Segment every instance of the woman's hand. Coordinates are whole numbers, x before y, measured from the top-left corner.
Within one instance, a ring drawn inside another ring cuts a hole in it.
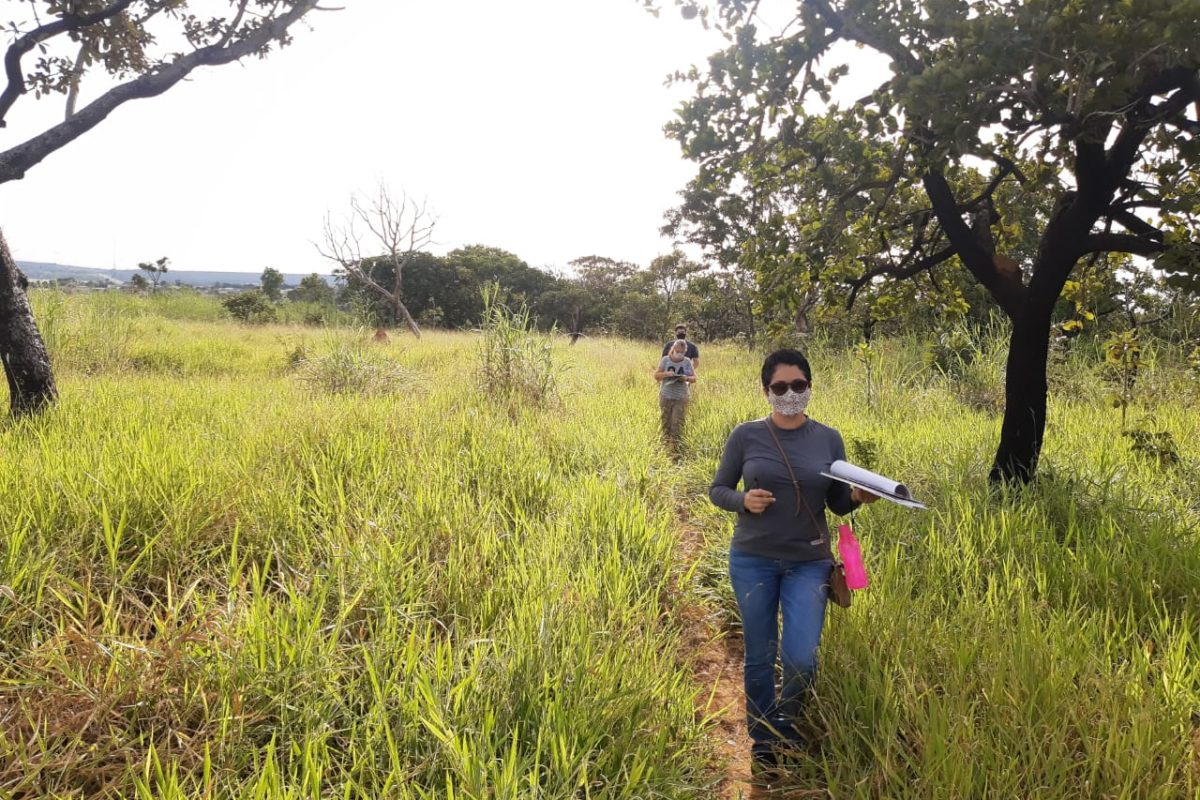
[[[866,491],[858,487],[853,487],[851,491],[850,496],[852,501],[864,504],[872,503],[880,499],[878,495]]]
[[[757,514],[761,513],[774,503],[775,499],[773,495],[770,491],[761,489],[751,489],[745,493],[743,503],[744,507],[746,511],[753,514]]]

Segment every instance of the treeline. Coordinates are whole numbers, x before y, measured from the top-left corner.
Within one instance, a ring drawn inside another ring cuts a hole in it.
[[[478,327],[484,310],[483,288],[498,285],[502,303],[528,308],[539,329],[654,340],[666,335],[676,322],[686,321],[697,339],[779,343],[816,333],[835,343],[869,343],[877,336],[913,333],[944,344],[948,333],[989,329],[1003,314],[992,298],[966,275],[951,272],[936,286],[913,281],[880,297],[868,297],[848,309],[843,296],[800,288],[787,281],[757,281],[749,269],[711,267],[689,260],[680,250],[658,257],[645,266],[596,255],[575,259],[560,273],[532,267],[518,256],[500,248],[473,244],[440,256],[425,252],[413,255],[402,271],[402,297],[406,307],[422,328],[468,329]],[[1200,297],[1173,289],[1147,271],[1122,277],[1116,271],[1095,269],[1068,283],[1054,311],[1054,338],[1063,344],[1077,337],[1106,339],[1115,332],[1133,329],[1171,341],[1189,341],[1200,328]],[[351,275],[340,276],[335,287],[315,273],[287,291],[277,270],[266,270],[260,299],[300,301],[349,313],[368,325],[397,326],[395,305]],[[393,286],[392,260],[383,256],[365,260],[366,274],[381,287]],[[270,321],[269,308],[256,305],[239,318]],[[329,322],[314,312],[311,322]],[[250,305],[248,296],[235,301]]]
[[[456,329],[477,327],[484,311],[483,288],[490,284],[497,285],[506,304],[527,306],[540,328],[592,335],[606,334],[653,340],[664,335],[677,320],[686,320],[698,334],[710,340],[755,336],[755,322],[750,279],[736,272],[712,270],[690,260],[678,251],[656,258],[647,267],[602,256],[589,256],[570,261],[569,269],[557,274],[533,267],[513,253],[495,247],[474,245],[453,250],[442,256],[419,252],[402,269],[402,294],[406,307],[421,326]],[[358,279],[348,275],[338,283],[337,303],[355,310],[373,324],[397,325],[395,308]],[[390,258],[371,258],[365,265],[370,279],[383,286],[392,286],[394,274]]]

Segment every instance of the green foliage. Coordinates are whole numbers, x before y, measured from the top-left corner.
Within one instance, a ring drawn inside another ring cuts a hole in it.
[[[959,325],[938,332],[937,337],[926,345],[923,361],[926,366],[942,374],[957,377],[962,375],[974,360],[978,352],[978,346],[968,327]]]
[[[53,318],[59,368],[69,390],[54,413],[0,427],[0,506],[10,512],[0,538],[0,678],[10,715],[0,729],[0,792],[35,797],[249,797],[544,798],[713,798],[729,733],[713,723],[724,705],[696,675],[695,615],[717,624],[715,653],[738,638],[726,564],[731,518],[703,498],[726,436],[735,423],[763,415],[756,359],[735,346],[708,345],[703,386],[689,412],[687,459],[674,465],[656,445],[657,411],[646,373],[659,348],[594,337],[557,350],[559,406],[501,405],[463,380],[480,337],[440,332],[367,351],[420,375],[420,393],[381,396],[319,392],[283,370],[288,358],[359,347],[365,332],[234,326],[211,297],[33,292],[39,318]],[[919,515],[880,502],[855,514],[872,585],[826,627],[820,676],[807,715],[815,746],[797,754],[789,779],[795,795],[847,798],[1102,797],[1193,798],[1200,789],[1193,714],[1200,694],[1200,509],[1194,492],[1200,417],[1176,398],[1146,397],[1156,419],[1139,427],[1169,434],[1181,461],[1171,470],[1123,445],[1114,413],[1091,394],[1096,358],[1050,399],[1059,427],[1038,483],[1020,493],[991,492],[978,463],[992,424],[956,399],[953,378],[926,371],[917,337],[873,338],[885,391],[872,415],[861,414],[862,373],[848,349],[812,336],[807,350],[819,379],[811,413],[842,432],[852,458],[903,478],[932,509]],[[128,352],[176,354],[171,373],[82,361],[124,320]],[[680,509],[705,542],[698,563],[679,544]],[[1185,381],[1187,350],[1154,368]],[[998,349],[981,338],[979,364]]]
[[[850,461],[856,465],[875,472],[879,467],[880,443],[877,439],[852,437],[846,441]]]
[[[1160,467],[1179,465],[1181,458],[1173,434],[1168,430],[1152,430],[1156,423],[1153,417],[1146,417],[1138,427],[1124,432],[1125,436],[1131,439],[1131,451],[1139,456],[1150,460]]]
[[[244,323],[255,324],[274,322],[277,318],[277,312],[275,308],[260,290],[249,290],[232,295],[224,299],[221,304],[233,318]]]
[[[304,303],[325,306],[332,306],[335,299],[335,289],[320,274],[312,273],[302,278],[298,287],[288,292],[288,299],[293,302]]]
[[[874,409],[876,405],[876,397],[877,389],[873,383],[874,371],[879,359],[878,352],[872,348],[870,342],[859,342],[852,350],[854,359],[863,367],[865,379],[865,403],[867,408]]]
[[[146,272],[149,276],[150,287],[153,291],[157,291],[162,279],[168,271],[169,267],[169,258],[163,257],[153,262],[142,262],[137,265],[139,269]]]
[[[282,273],[276,269],[271,267],[264,268],[261,278],[261,290],[263,295],[272,303],[279,302],[282,298],[282,290],[284,283],[284,277]]]
[[[1122,430],[1126,427],[1127,410],[1134,400],[1136,383],[1142,364],[1142,348],[1138,331],[1134,329],[1116,334],[1104,343],[1104,347],[1106,374],[1116,386],[1116,392],[1109,397],[1112,407],[1120,409]]]
[[[575,333],[609,333],[654,341],[666,336],[677,319],[689,319],[698,339],[754,337],[752,284],[748,274],[710,271],[677,251],[657,258],[647,268],[601,256],[588,256],[569,262],[574,276],[557,275],[534,268],[511,253],[495,247],[471,245],[440,256],[418,252],[404,267],[403,298],[406,307],[423,324],[455,329],[482,326],[486,315],[482,289],[495,284],[512,306],[524,305],[534,326],[543,331],[554,329]],[[341,296],[343,304],[362,309],[362,316],[372,324],[394,324],[395,308],[350,275]],[[378,258],[363,262],[369,278],[383,285],[391,285],[393,268],[390,259]]]
[[[670,592],[673,511],[652,415],[638,416],[646,386],[623,391],[602,371],[574,407],[590,424],[564,424],[558,412],[524,409],[519,423],[471,387],[472,334],[436,334],[379,352],[425,377],[413,398],[317,392],[279,369],[297,344],[318,355],[361,332],[295,332],[284,342],[275,330],[147,316],[132,345],[142,348],[163,340],[189,364],[195,353],[245,344],[252,350],[232,363],[233,376],[188,377],[103,371],[87,377],[66,369],[69,391],[54,414],[0,429],[0,504],[11,512],[0,538],[0,675],[7,723],[0,725],[0,793],[32,797],[287,798],[298,796],[512,798],[706,798],[711,780],[679,623],[662,613],[678,601]],[[640,365],[646,354],[624,343],[616,353],[582,343],[570,356],[597,368]],[[63,318],[74,319],[95,297],[66,297]],[[80,348],[98,345],[106,331],[96,327]]]
[[[478,384],[480,391],[497,399],[536,406],[545,406],[556,400],[558,369],[553,358],[551,337],[537,332],[527,308],[523,306],[513,309],[501,301],[501,291],[498,285],[493,284],[483,289],[484,316],[480,332]]]
[[[745,271],[731,270],[727,271],[712,271],[690,277],[686,291],[679,297],[677,316],[691,321],[697,336],[710,340],[740,340],[748,344],[754,341],[758,332],[756,325],[756,308],[753,279]]]
[[[500,248],[481,245],[472,245],[454,250],[444,256],[422,253],[415,254],[404,267],[403,297],[406,306],[414,317],[433,314],[445,328],[464,328],[478,325],[483,317],[482,287],[494,283],[517,301],[535,309],[541,296],[556,287],[557,279],[548,273],[531,267],[517,256]],[[395,308],[350,276],[343,296],[348,302],[359,296],[378,324],[394,324]],[[393,266],[389,258],[367,259],[363,267],[372,280],[385,286],[392,286]]]
[[[1174,244],[1155,260],[1155,268],[1165,273],[1165,285],[1200,297],[1200,243],[1185,241]]]
[[[728,46],[710,57],[706,68],[675,76],[695,89],[667,130],[698,169],[669,218],[668,233],[700,246],[722,265],[751,271],[771,326],[842,324],[852,304],[869,324],[903,319],[911,329],[984,321],[997,307],[1018,320],[1031,308],[1053,305],[1070,273],[1095,269],[1066,285],[1076,312],[1059,311],[1062,332],[1076,336],[1096,315],[1114,311],[1107,289],[1122,271],[1158,279],[1124,253],[1155,256],[1166,283],[1128,287],[1115,308],[1132,314],[1153,293],[1191,287],[1197,271],[1195,232],[1200,215],[1200,142],[1190,110],[1200,99],[1200,8],[1195,0],[1083,1],[1061,5],[1016,0],[988,3],[807,2],[781,6],[756,19],[757,3],[721,1],[702,5],[701,16],[726,34]],[[1073,230],[1050,224],[1070,212]]]
[[[417,384],[415,374],[380,352],[378,348],[369,344],[365,332],[348,340],[343,336],[329,336],[321,352],[299,346],[288,355],[288,367],[297,379],[316,391],[337,395],[378,396],[403,391],[410,395]]]

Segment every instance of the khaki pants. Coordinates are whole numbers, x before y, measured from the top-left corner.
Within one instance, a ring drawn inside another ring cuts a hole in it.
[[[682,439],[686,409],[689,402],[688,398],[676,399],[660,398],[662,434],[667,443],[673,447],[677,447]]]

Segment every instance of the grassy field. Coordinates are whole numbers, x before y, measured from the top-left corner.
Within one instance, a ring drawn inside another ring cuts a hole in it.
[[[60,375],[61,405],[50,414],[0,427],[0,651],[0,797],[710,798],[721,773],[685,647],[681,605],[703,602],[735,629],[722,561],[732,519],[708,505],[704,491],[729,428],[766,410],[755,388],[758,356],[730,347],[706,347],[683,462],[673,463],[656,438],[655,345],[599,340],[553,344],[557,396],[541,407],[500,397],[480,384],[479,334],[433,334],[372,346],[365,331],[234,326],[205,298],[35,295],[35,302]],[[814,416],[843,430],[853,457],[904,477],[933,509],[921,515],[879,503],[856,517],[874,582],[848,612],[832,609],[811,723],[819,741],[796,768],[797,786],[830,797],[1200,797],[1200,418],[1196,383],[1165,352],[1146,370],[1131,421],[1170,433],[1182,462],[1168,467],[1132,452],[1086,347],[1058,362],[1042,482],[1021,497],[992,497],[984,480],[997,429],[998,353],[987,351],[949,377],[924,365],[919,344],[897,339],[880,345],[868,410],[864,368],[848,354],[814,344]],[[709,542],[699,565],[678,585],[680,509]]]

